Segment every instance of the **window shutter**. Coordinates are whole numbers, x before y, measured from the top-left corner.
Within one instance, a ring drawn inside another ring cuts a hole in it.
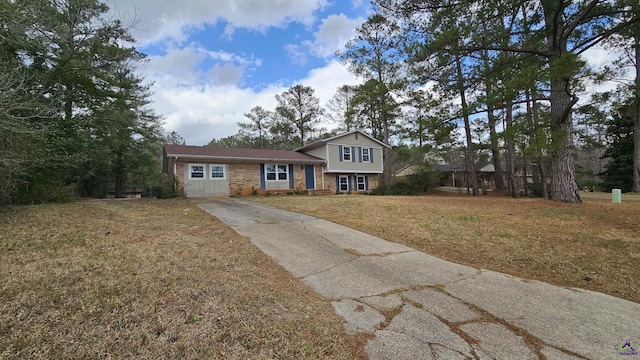
[[[369,150],[369,154],[370,162],[372,163],[374,162],[373,153],[373,148],[370,148]]]
[[[336,175],[336,192],[340,192],[340,186],[339,179],[339,175]]]
[[[289,179],[289,187],[290,189],[294,189],[294,178],[293,174],[294,170],[293,164],[289,164],[288,167],[289,175],[288,173]]]
[[[362,160],[362,147],[358,147],[359,161],[361,164]]]
[[[261,190],[265,190],[265,165],[264,163],[260,163],[260,188]]]
[[[354,162],[355,162],[355,147],[352,146],[351,149],[351,161]]]
[[[352,178],[351,176],[347,176],[348,180],[347,182],[348,184],[348,189],[346,190],[350,191],[352,189],[351,178]]]
[[[364,177],[365,183],[365,191],[368,191],[369,189],[369,187],[368,176],[366,176]]]
[[[343,160],[343,149],[342,145],[339,145],[339,161],[342,162]]]

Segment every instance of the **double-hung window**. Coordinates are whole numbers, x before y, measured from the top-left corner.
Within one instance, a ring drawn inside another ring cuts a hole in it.
[[[213,180],[224,180],[225,178],[225,167],[224,165],[212,164],[214,165],[210,165],[210,178]]]
[[[266,176],[266,180],[271,181],[275,181],[279,180],[284,181],[288,180],[288,165],[274,164],[266,164],[265,169]]]
[[[358,176],[357,175],[356,180],[357,191],[366,191],[366,181],[365,176]]]
[[[340,176],[339,179],[339,190],[342,191],[349,191],[349,180],[348,176]]]
[[[343,161],[352,161],[351,158],[351,148],[347,146],[343,146],[342,149],[342,155]]]
[[[370,162],[370,149],[368,148],[362,148],[361,151],[362,151],[361,156],[362,162]]]
[[[189,179],[205,179],[205,165],[203,164],[189,164]]]

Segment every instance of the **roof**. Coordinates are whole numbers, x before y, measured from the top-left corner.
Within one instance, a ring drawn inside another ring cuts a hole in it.
[[[438,164],[433,167],[436,169],[444,172],[463,171],[464,171],[464,168],[455,165],[447,164]]]
[[[455,171],[465,171],[464,167],[455,165],[447,164],[440,164],[433,166],[438,170],[446,172]],[[496,172],[492,162],[485,162],[481,163],[475,165],[476,171],[481,172]]]
[[[210,160],[237,161],[247,162],[252,161],[285,161],[295,163],[324,163],[323,159],[303,153],[294,151],[236,148],[232,148],[212,146],[196,146],[168,144],[164,146],[164,158],[171,157]]]
[[[464,168],[455,165],[447,164],[436,164],[431,166],[432,168],[444,172],[465,171]],[[405,176],[410,175],[416,172],[421,166],[415,165],[407,165],[392,175],[395,176]],[[495,170],[492,163],[489,162],[485,163],[481,163],[476,166],[477,171],[482,172],[495,172]]]
[[[420,166],[414,165],[408,165],[400,169],[393,174],[394,177],[401,177],[405,176],[412,175],[418,171],[419,167]]]
[[[352,131],[345,133],[340,134],[332,137],[320,140],[297,149],[294,151],[306,151],[321,147],[327,143],[333,140],[347,136],[356,132],[364,136],[378,144],[384,147],[390,148],[390,146],[382,142],[368,134],[360,130],[352,130]]]
[[[477,164],[477,167],[476,167],[479,172],[495,172],[495,168],[493,163],[491,162],[487,162],[483,163]]]

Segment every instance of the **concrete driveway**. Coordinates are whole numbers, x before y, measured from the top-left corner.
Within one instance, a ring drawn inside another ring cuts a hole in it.
[[[364,332],[374,335],[364,347],[371,359],[635,359],[635,355],[624,345],[629,341],[640,355],[640,304],[585,290],[561,287],[452,263],[406,247],[328,221],[243,200],[221,198],[195,201],[200,207],[229,225],[240,234],[249,237],[256,246],[322,295],[330,299],[336,312],[345,319],[345,327],[348,333]]]

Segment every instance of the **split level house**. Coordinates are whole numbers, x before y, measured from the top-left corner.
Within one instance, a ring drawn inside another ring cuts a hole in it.
[[[360,130],[356,130],[312,143],[292,151],[217,147],[211,146],[165,145],[163,149],[163,171],[183,189],[186,196],[191,197],[220,196],[233,196],[279,192],[307,191],[311,193],[334,192],[366,192],[374,189],[378,183],[378,176],[383,173],[383,148],[388,146]]]

